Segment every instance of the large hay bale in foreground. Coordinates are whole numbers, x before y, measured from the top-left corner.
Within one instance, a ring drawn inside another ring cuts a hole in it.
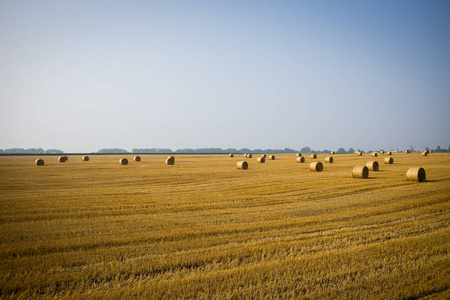
[[[82,161],[89,161],[89,156],[83,156],[82,159]]]
[[[352,177],[355,178],[368,178],[369,172],[369,168],[368,170],[367,166],[355,166],[352,172]]]
[[[333,157],[326,157],[325,160],[326,163],[333,163],[334,159],[333,161]]]
[[[58,162],[63,163],[67,160],[65,158],[64,156],[60,156],[59,158],[58,156]]]
[[[305,162],[305,158],[302,156],[296,158],[297,163],[304,163]]]
[[[235,154],[231,153],[230,152],[229,157],[234,157],[234,155]]]
[[[237,168],[239,169],[246,170],[248,169],[248,163],[245,161],[239,161],[237,164]]]
[[[366,164],[366,165],[370,171],[378,171],[379,169],[379,165],[377,161],[368,161]]]
[[[175,157],[174,156],[170,156],[166,159],[165,163],[168,165],[174,165],[175,159]]]
[[[36,165],[39,166],[43,166],[44,164],[44,160],[42,159],[36,159],[35,162]]]
[[[392,157],[386,157],[384,160],[384,164],[393,164],[394,161]]]
[[[119,161],[121,165],[127,165],[128,163],[128,159],[124,158],[121,158],[123,159],[119,159],[121,160]]]
[[[311,154],[311,156],[309,156],[313,159],[316,159],[317,157],[317,155],[315,154]]]
[[[268,159],[271,160],[275,160],[275,155],[269,155]]]
[[[409,169],[408,169],[406,173],[406,177],[408,181],[415,181],[422,182],[426,180],[426,173],[424,169],[420,167],[414,167]]]
[[[263,157],[258,157],[257,160],[259,163],[265,163],[265,158]]]
[[[372,154],[373,157],[377,157],[379,155],[375,152],[373,153]]]
[[[314,171],[319,172],[323,170],[323,164],[320,162],[312,162],[310,165],[310,171]]]
[[[135,156],[134,159],[136,162],[140,162],[141,160],[140,156]]]

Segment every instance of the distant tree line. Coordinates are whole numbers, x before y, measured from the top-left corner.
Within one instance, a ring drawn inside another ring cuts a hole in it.
[[[49,149],[45,150],[41,148],[31,148],[27,149],[19,148],[13,148],[9,149],[4,149],[6,150],[0,149],[0,153],[9,154],[60,154],[65,153],[61,150],[55,149]]]

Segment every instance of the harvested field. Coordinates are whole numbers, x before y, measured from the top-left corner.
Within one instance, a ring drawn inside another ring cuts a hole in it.
[[[445,299],[450,297],[450,243],[450,154],[432,153],[426,157],[418,153],[392,153],[395,164],[385,164],[379,172],[371,172],[365,181],[352,178],[352,167],[366,164],[368,157],[337,153],[335,163],[327,165],[323,172],[310,172],[308,164],[295,163],[296,154],[277,154],[277,159],[266,164],[252,163],[247,171],[237,170],[236,165],[242,156],[231,158],[227,155],[177,155],[177,163],[169,168],[164,162],[166,155],[141,155],[142,161],[137,163],[128,155],[129,164],[126,168],[117,163],[125,155],[91,155],[89,164],[82,161],[81,156],[71,155],[70,164],[59,163],[55,157],[44,158],[45,166],[35,166],[36,156],[0,156],[0,294],[2,298],[69,298],[228,299],[297,298],[318,299],[416,299],[428,296]],[[405,173],[409,168],[421,166],[426,170],[426,181],[421,183],[406,180]]]

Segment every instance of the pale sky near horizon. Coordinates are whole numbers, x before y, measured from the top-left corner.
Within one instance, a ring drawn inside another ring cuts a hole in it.
[[[70,152],[94,152],[103,148],[172,148],[285,148],[301,149],[306,146],[316,150],[346,148],[368,150],[436,147],[449,148],[450,141],[450,1],[118,1],[24,1],[2,0],[0,7],[0,148],[55,148]]]

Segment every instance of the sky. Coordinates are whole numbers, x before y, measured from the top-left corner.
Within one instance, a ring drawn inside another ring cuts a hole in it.
[[[450,0],[417,1],[411,0],[387,1],[120,1],[41,1],[1,0],[0,5],[0,149],[17,148],[61,149],[66,152],[93,152],[105,148],[122,148],[130,151],[134,148],[201,148],[300,149],[307,146],[316,150],[346,148],[368,150],[436,147],[449,148],[450,141]]]

